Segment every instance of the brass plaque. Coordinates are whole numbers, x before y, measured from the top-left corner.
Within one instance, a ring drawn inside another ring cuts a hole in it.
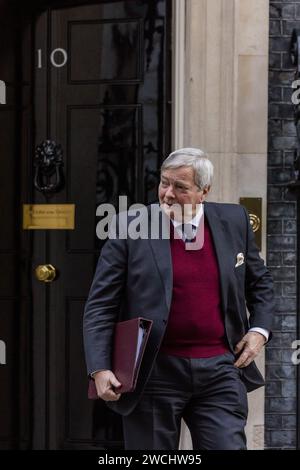
[[[247,210],[249,215],[251,225],[255,236],[255,240],[257,245],[260,251],[262,248],[262,198],[240,197],[240,204],[244,206]]]
[[[23,229],[31,230],[36,229],[64,229],[73,230],[75,227],[75,204],[23,204]]]

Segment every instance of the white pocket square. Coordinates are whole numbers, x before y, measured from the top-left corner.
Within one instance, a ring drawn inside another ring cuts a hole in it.
[[[237,267],[243,264],[244,262],[244,257],[243,253],[238,253],[236,258],[236,262],[235,267]]]

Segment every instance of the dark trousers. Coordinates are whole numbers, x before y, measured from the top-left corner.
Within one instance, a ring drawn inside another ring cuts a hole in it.
[[[195,359],[176,357],[159,353],[151,375],[141,399],[132,413],[123,418],[123,425],[125,444],[125,450],[177,450],[179,443],[181,419],[185,421],[190,431],[194,450],[246,450],[246,439],[244,429],[246,423],[248,411],[246,387],[241,380],[239,370],[233,364],[235,359],[232,353],[227,353],[217,357]]]

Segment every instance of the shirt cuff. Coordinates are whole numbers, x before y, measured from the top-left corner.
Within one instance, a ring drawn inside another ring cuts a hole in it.
[[[263,335],[266,339],[267,342],[269,338],[269,331],[263,328],[259,327],[252,327],[254,328],[250,328],[249,331],[250,333],[250,331],[257,332]]]
[[[106,369],[99,369],[101,370],[92,371],[94,372],[90,373],[91,378],[94,378],[94,375],[98,372],[105,370]]]

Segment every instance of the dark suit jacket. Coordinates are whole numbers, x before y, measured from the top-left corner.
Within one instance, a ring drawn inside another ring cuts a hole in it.
[[[111,369],[111,351],[114,325],[116,321],[142,316],[153,320],[153,326],[143,361],[135,392],[125,394],[116,402],[107,402],[110,408],[124,415],[129,414],[135,407],[149,376],[166,329],[172,296],[172,265],[169,239],[162,239],[160,234],[159,239],[109,239],[103,247],[85,309],[84,318],[84,341],[88,373],[101,369]],[[220,272],[222,307],[224,315],[225,329],[231,352],[250,327],[261,327],[270,331],[274,307],[272,278],[260,257],[246,210],[241,205],[205,202],[204,207],[206,219],[210,227],[215,247]],[[265,383],[253,361],[248,367],[241,369],[242,378],[249,392]],[[157,203],[143,210],[140,217],[148,220],[151,212],[159,216],[162,224],[167,222]],[[127,213],[123,213],[117,217],[119,226],[125,230],[133,217]],[[244,254],[245,261],[240,267],[235,267],[238,252]],[[245,301],[250,315],[248,320]]]

